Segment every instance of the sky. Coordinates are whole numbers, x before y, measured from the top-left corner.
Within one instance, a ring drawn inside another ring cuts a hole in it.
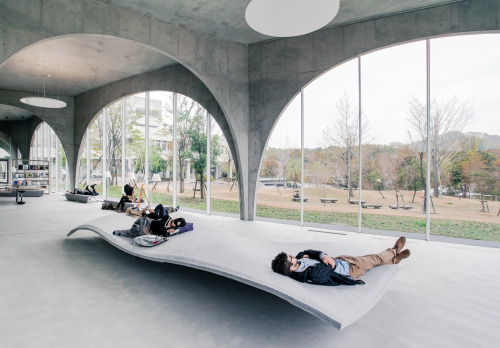
[[[432,39],[430,43],[431,97],[442,103],[446,102],[456,97],[462,103],[467,103],[474,117],[465,128],[464,132],[479,132],[500,135],[500,124],[498,120],[500,105],[500,34],[481,34]],[[368,136],[371,143],[386,144],[393,142],[409,143],[408,107],[410,99],[415,97],[425,104],[426,92],[426,58],[425,41],[417,41],[380,50],[361,56],[361,88],[362,112],[371,127]],[[358,60],[353,59],[323,74],[304,88],[305,136],[305,147],[312,148],[322,146],[322,130],[334,121],[336,116],[336,103],[342,95],[347,94],[354,105],[358,107]],[[300,147],[300,104],[300,95],[296,95],[283,112],[275,126],[267,146],[275,147]]]

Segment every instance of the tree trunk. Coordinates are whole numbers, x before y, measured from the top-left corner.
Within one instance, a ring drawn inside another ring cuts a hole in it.
[[[348,174],[348,197],[349,199],[353,197],[354,196],[353,194],[351,182],[351,151],[349,148],[347,155]]]
[[[204,198],[204,177],[202,173],[200,175],[200,194],[202,201]]]
[[[426,181],[424,175],[423,166],[423,162],[424,152],[420,152],[419,154],[420,160],[420,178],[421,182],[424,187],[424,203],[422,211],[424,213],[426,213],[426,207],[425,200],[427,196],[427,189]]]
[[[434,173],[433,178],[433,191],[434,197],[439,197],[439,184],[438,177],[439,173],[438,168],[438,161],[436,151],[437,150],[433,149],[433,154],[432,156]]]
[[[180,180],[179,180],[181,184],[179,186],[179,193],[184,193],[184,162],[185,161],[181,160],[179,162],[180,166],[179,167],[179,172]]]

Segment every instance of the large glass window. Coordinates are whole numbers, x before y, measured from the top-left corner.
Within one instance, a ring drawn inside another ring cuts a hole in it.
[[[500,206],[498,199],[500,192],[500,147],[497,140],[500,135],[500,123],[497,115],[500,108],[500,101],[497,93],[500,89],[500,34],[486,34],[444,38],[431,40],[431,130],[431,158],[432,214],[431,230],[439,229],[440,234],[457,237],[490,240],[500,240],[500,222],[497,216]]]
[[[78,176],[81,188],[86,188],[88,175],[98,191],[103,190],[104,197],[118,199],[122,193],[124,183],[131,183],[135,188],[135,195],[139,195],[142,187],[148,199],[143,195],[143,207],[149,204],[153,206],[159,203],[167,206],[176,205],[210,213],[207,201],[213,184],[217,184],[229,175],[229,180],[222,190],[216,189],[217,197],[214,201],[215,211],[239,213],[238,191],[234,176],[234,163],[222,132],[214,120],[202,106],[187,96],[161,91],[153,91],[133,95],[117,101],[105,107],[90,124],[82,141]],[[178,142],[174,154],[174,140]],[[177,174],[177,187],[173,184]]]
[[[239,197],[239,191],[236,176],[236,172],[232,155],[228,144],[223,134],[221,129],[211,116],[211,166],[210,170],[212,183],[211,188],[211,212],[218,212],[240,214]]]
[[[90,185],[96,185],[95,188],[98,192],[102,192],[103,166],[103,114],[101,111],[96,117],[93,122],[90,126],[89,139],[90,148],[89,155],[90,179]],[[87,185],[83,185],[83,183],[79,183],[78,187],[84,190]]]
[[[358,127],[359,112],[358,85],[358,60],[354,59],[326,73],[304,89],[304,172],[305,197],[309,199],[304,205],[304,223],[308,224],[334,226],[349,226],[354,228],[358,225],[356,203],[359,195],[358,186],[359,160]]]
[[[378,51],[361,57],[362,126],[365,131],[362,135],[362,199],[365,203],[362,214],[362,227],[365,231],[369,229],[405,232],[425,233],[425,215],[422,210],[426,176],[426,94],[426,53],[425,40]]]
[[[206,196],[207,190],[206,182],[207,178],[206,171],[207,145],[206,141],[207,137],[207,114],[204,108],[193,100],[183,95],[177,95],[177,139],[178,147],[177,158],[178,168],[178,183],[179,205],[195,208],[195,209],[206,210],[207,206]]]
[[[290,102],[290,103],[281,116],[270,137],[261,162],[259,178],[257,184],[257,209],[256,213],[258,217],[287,220],[293,224],[299,224],[301,215],[300,210],[300,197],[302,176],[301,161],[301,126],[301,113],[300,94]]]
[[[272,217],[290,220],[300,220],[301,206],[291,207],[292,201],[300,202],[300,194],[304,196],[303,222],[307,225],[317,223],[345,230],[407,232],[475,239],[500,241],[500,224],[496,215],[500,209],[498,202],[500,167],[499,124],[495,118],[500,103],[494,92],[499,89],[500,34],[490,34],[433,39],[396,46],[367,54],[334,68],[303,89],[303,106],[298,95],[293,99],[275,126],[261,162],[257,216],[266,216],[261,207],[272,210]],[[283,168],[285,162],[288,170],[304,166],[303,187],[292,182],[293,192],[288,192],[290,177],[283,184],[277,180]],[[289,123],[294,126],[296,147],[277,145],[289,132]],[[300,106],[304,109],[304,148],[300,148]],[[295,112],[295,120],[287,122],[289,115]],[[289,159],[281,162],[280,156]],[[426,202],[426,192],[431,195]],[[303,164],[300,156],[303,150]]]
[[[106,149],[106,167],[103,176],[106,181],[107,197],[113,198],[117,198],[121,197],[122,190],[121,186],[122,182],[122,102],[120,100],[106,107],[106,138],[107,142]]]
[[[150,105],[149,136],[150,140],[149,157],[149,167],[151,182],[149,188],[149,197],[152,202],[157,202],[167,206],[173,206],[173,184],[172,180],[173,174],[173,116],[172,103],[173,93],[169,92],[156,91],[150,93]]]
[[[66,174],[64,167],[66,164],[65,152],[59,139],[51,127],[46,122],[42,122],[37,128],[34,133],[32,143],[30,150],[30,159],[34,160],[45,161],[43,165],[48,164],[49,166],[48,177],[36,178],[36,180],[45,182],[41,186],[51,192],[65,191],[67,189]]]

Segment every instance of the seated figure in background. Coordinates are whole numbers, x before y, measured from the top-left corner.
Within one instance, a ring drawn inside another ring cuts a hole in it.
[[[125,192],[122,196],[119,202],[116,207],[113,208],[119,212],[123,212],[124,208],[126,202],[137,202],[137,198],[135,195],[134,191],[134,187],[128,184],[127,183],[124,187],[124,192]]]

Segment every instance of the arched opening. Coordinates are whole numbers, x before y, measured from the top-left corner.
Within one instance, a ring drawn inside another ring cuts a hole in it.
[[[77,179],[80,188],[95,184],[95,189],[106,198],[118,200],[123,192],[123,186],[128,183],[136,187],[137,195],[142,187],[151,204],[158,203],[169,206],[177,206],[214,213],[239,213],[239,195],[235,177],[234,161],[226,140],[220,128],[208,111],[193,99],[177,93],[162,91],[150,91],[134,94],[111,103],[98,113],[88,127],[80,147],[79,164]]]
[[[46,122],[41,122],[35,130],[32,137],[28,159],[22,159],[19,157],[16,166],[19,170],[14,176],[14,180],[21,182],[27,181],[27,185],[38,186],[47,193],[52,192],[63,192],[67,190],[69,182],[68,169],[65,152],[60,140],[53,130]],[[33,166],[43,168],[43,172],[32,173],[20,169],[23,165],[29,168]]]

